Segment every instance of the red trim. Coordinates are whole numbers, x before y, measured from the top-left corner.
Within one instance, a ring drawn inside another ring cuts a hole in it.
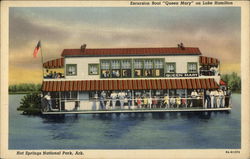
[[[219,88],[219,86],[214,79],[150,79],[146,80],[142,79],[144,80],[94,80],[72,81],[44,81],[42,86],[42,90],[45,91],[90,91],[111,90],[147,90],[176,89],[214,89]]]
[[[224,81],[222,80],[221,79],[219,84],[221,85],[225,85],[226,87],[227,83]]]
[[[219,64],[219,60],[215,58],[208,57],[204,56],[200,56],[199,61],[201,65],[218,65]]]
[[[48,69],[55,68],[63,68],[64,66],[64,58],[58,58],[60,59],[56,59],[48,61],[44,63],[43,62],[43,67]]]
[[[176,47],[174,48],[110,48],[90,49],[86,49],[83,51],[80,49],[64,49],[62,53],[62,56],[121,56],[128,55],[126,56],[141,55],[157,55],[155,54],[162,55],[190,55],[188,54],[197,55],[201,55],[199,48],[185,47],[185,49],[181,49],[181,48]]]

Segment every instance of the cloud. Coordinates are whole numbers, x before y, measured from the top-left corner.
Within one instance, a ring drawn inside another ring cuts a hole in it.
[[[60,57],[61,51],[66,48],[79,48],[82,43],[86,43],[88,48],[136,47],[176,47],[178,42],[183,42],[185,46],[199,47],[203,54],[207,56],[215,57],[221,60],[221,63],[240,63],[240,9],[235,7],[231,8],[216,7],[202,8],[152,8],[99,8],[94,8],[12,8],[10,11],[9,21],[10,43],[10,65],[16,68],[20,68],[38,70],[41,68],[41,58],[33,59],[32,54],[38,40],[42,40],[42,50],[45,61],[54,58]],[[238,69],[240,67],[233,67]]]

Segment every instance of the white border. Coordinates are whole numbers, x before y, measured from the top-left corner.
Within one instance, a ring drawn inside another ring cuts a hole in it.
[[[249,149],[249,114],[250,110],[249,95],[250,82],[249,81],[250,68],[249,63],[250,56],[249,51],[249,27],[250,29],[249,20],[249,1],[241,1],[233,2],[235,6],[241,7],[241,23],[242,21],[241,30],[241,59],[242,93],[242,109],[241,118],[242,126],[241,124],[242,147],[240,150],[240,154],[236,153],[237,154],[232,153],[228,154],[225,153],[226,149],[190,149],[180,149],[174,150],[170,149],[164,150],[83,150],[84,156],[35,156],[17,156],[15,150],[8,150],[8,79],[8,43],[9,39],[8,34],[9,23],[8,16],[8,8],[11,7],[47,7],[51,6],[56,7],[68,6],[74,7],[78,6],[93,7],[91,6],[100,7],[122,7],[150,7],[148,6],[130,6],[128,1],[66,1],[62,2],[58,1],[9,1],[3,1],[1,4],[1,102],[1,158],[56,158],[105,158],[250,158]],[[163,8],[167,6],[159,6]],[[199,6],[191,6],[194,7],[201,7]],[[47,151],[53,151],[52,149]],[[210,6],[214,7],[215,5]]]

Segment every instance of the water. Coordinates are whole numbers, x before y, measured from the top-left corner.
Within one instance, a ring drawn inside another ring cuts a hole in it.
[[[17,108],[23,95],[10,95],[9,138],[9,149],[212,149],[216,148],[229,149],[234,149],[241,148],[241,123],[240,118],[241,98],[241,94],[233,94],[233,108],[230,113],[222,112],[215,112],[206,115],[198,113],[142,113],[122,114],[118,115],[114,114],[91,115],[91,114],[70,115],[48,118],[36,116],[29,116],[21,115],[21,112],[16,111]]]

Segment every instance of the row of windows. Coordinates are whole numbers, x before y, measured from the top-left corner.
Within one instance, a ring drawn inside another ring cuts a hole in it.
[[[127,59],[120,59],[110,60],[104,59],[106,60],[100,60],[100,64],[97,63],[93,64],[88,64],[88,71],[89,75],[99,75],[99,72],[102,79],[103,78],[122,78],[141,77],[164,77],[164,72],[169,74],[174,73],[176,73],[176,63],[174,62],[169,63],[165,63],[164,59],[133,59],[135,60]],[[75,64],[66,64],[66,75],[68,76],[72,76],[77,75],[77,65]],[[197,73],[197,63],[195,62],[189,63],[187,63],[187,72],[190,73]]]
[[[164,59],[137,59],[133,60],[129,59],[125,59],[121,60],[117,59],[118,60],[100,60],[100,67],[101,71],[100,71],[102,79],[103,78],[129,78],[133,76],[136,77],[160,77],[164,76]]]

